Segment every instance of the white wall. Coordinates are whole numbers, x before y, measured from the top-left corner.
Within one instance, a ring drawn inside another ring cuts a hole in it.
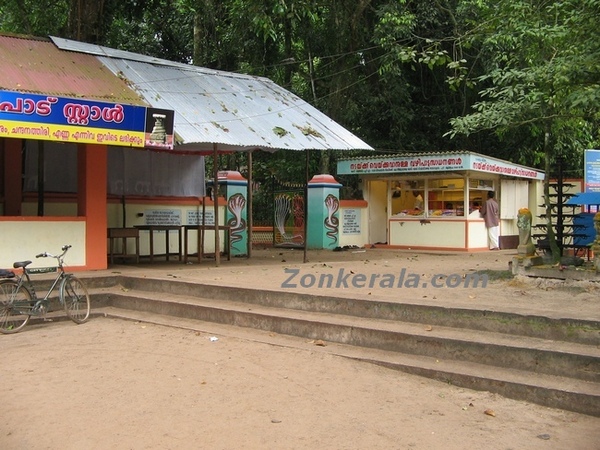
[[[35,255],[45,252],[56,254],[61,253],[61,247],[66,244],[72,245],[65,259],[65,263],[69,266],[85,266],[86,257],[85,246],[85,222],[83,218],[71,220],[63,218],[44,217],[43,219],[27,220],[27,218],[13,220],[0,218],[0,236],[2,236],[2,245],[0,253],[0,268],[12,268],[14,261],[32,260],[30,267],[49,267],[56,266],[55,260],[44,258],[36,259]]]
[[[71,201],[44,201],[44,216],[67,217],[77,217],[77,204],[76,200]],[[37,217],[38,211],[37,202],[29,201],[29,200],[22,203],[22,216]]]
[[[483,248],[487,249],[488,245],[487,230],[485,226],[485,223],[482,218],[481,220],[473,220],[468,222],[468,248],[470,249]]]

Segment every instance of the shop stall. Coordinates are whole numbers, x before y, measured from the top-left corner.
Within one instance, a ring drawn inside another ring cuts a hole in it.
[[[252,196],[231,195],[235,203],[208,202],[204,194],[204,155],[211,155],[215,162],[222,153],[247,152],[249,167],[255,150],[372,150],[370,146],[307,103],[266,78],[216,71],[67,39],[0,34],[0,56],[4,70],[0,71],[0,232],[4,238],[0,260],[0,267],[11,267],[14,261],[28,259],[43,251],[56,252],[63,244],[72,244],[68,266],[73,270],[107,269],[109,256],[145,256],[181,254],[198,247],[196,239],[213,241],[204,250],[214,253],[217,266],[225,231],[237,255],[243,252],[243,241],[238,233],[245,226],[244,205],[250,212]],[[252,118],[259,116],[261,126],[252,126]],[[216,162],[212,180],[218,177]],[[179,80],[175,91],[171,80]],[[31,266],[45,263],[40,259]],[[212,223],[213,230],[203,229]]]
[[[487,250],[487,231],[479,210],[488,197],[488,192],[493,191],[500,206],[500,248],[516,248],[518,244],[517,215],[519,208],[526,207],[532,210],[534,216],[540,215],[538,209],[542,202],[544,172],[531,168],[472,152],[450,152],[446,153],[425,153],[351,158],[338,161],[337,175],[358,175],[365,199],[368,203],[368,225],[363,236],[364,243],[385,245],[400,248],[462,250]]]

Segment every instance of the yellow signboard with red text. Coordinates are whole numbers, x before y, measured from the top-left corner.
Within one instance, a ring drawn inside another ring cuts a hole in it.
[[[105,144],[119,146],[144,147],[145,132],[130,132],[118,130],[109,130],[98,128],[90,127],[58,125],[42,125],[29,122],[7,121],[0,119],[0,137],[44,140],[48,140],[60,142],[69,142],[93,144]]]
[[[125,105],[39,95],[0,91],[0,137],[91,144],[103,144],[117,146],[173,149],[173,131],[174,113],[170,110],[154,109],[141,106]]]

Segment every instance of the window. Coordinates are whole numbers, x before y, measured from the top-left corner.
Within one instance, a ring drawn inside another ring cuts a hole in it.
[[[391,182],[391,206],[392,216],[421,216],[425,215],[425,180],[403,180]]]
[[[442,179],[435,179],[429,180],[427,197],[428,199],[428,214],[430,217],[449,216],[464,216],[464,191],[465,181],[461,178],[446,178]]]
[[[424,216],[432,218],[441,217],[463,217],[467,215],[472,218],[479,218],[478,211],[487,197],[487,191],[493,190],[494,184],[492,180],[473,179],[455,176],[451,177],[410,180],[397,180],[391,182],[391,208],[393,217],[410,216]],[[419,206],[420,202],[419,195],[423,199],[421,208]]]

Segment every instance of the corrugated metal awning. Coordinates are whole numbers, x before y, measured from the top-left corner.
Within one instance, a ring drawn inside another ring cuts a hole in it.
[[[178,143],[175,149],[197,151],[213,151],[215,144],[220,151],[232,151],[260,149],[271,151],[282,149],[297,150],[313,149],[360,150],[374,150],[370,146],[305,101],[266,78],[217,71],[74,41],[52,37],[53,42],[62,50],[95,55],[102,64],[137,91],[151,107],[175,110],[174,128]]]

